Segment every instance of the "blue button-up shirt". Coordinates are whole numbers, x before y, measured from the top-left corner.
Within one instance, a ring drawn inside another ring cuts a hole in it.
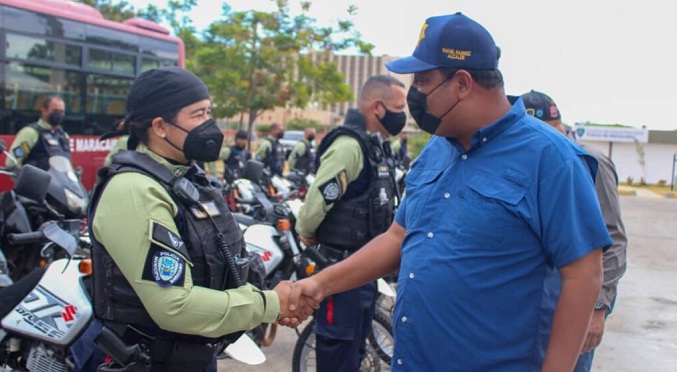
[[[552,323],[552,309],[541,303],[551,295],[545,288],[545,283],[555,270],[581,258],[594,249],[608,246],[611,242],[602,217],[594,188],[595,160],[555,130],[526,114],[521,100],[517,100],[510,111],[499,121],[474,133],[470,147],[467,151],[453,139],[433,136],[415,162],[406,179],[406,196],[397,212],[396,221],[406,229],[403,245],[394,326],[396,338],[393,371],[504,371],[539,371],[543,360],[539,347],[546,343]]]

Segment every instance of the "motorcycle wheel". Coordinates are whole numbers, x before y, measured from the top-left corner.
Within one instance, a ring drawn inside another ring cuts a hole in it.
[[[315,321],[313,318],[300,334],[295,346],[292,359],[292,372],[317,372],[317,363],[315,355],[315,335],[314,331]],[[360,372],[380,372],[381,369],[379,356],[368,341],[366,344],[366,352],[360,366]]]
[[[382,361],[390,365],[394,350],[394,342],[391,318],[376,310],[372,326],[372,331],[368,337],[368,343],[377,354]]]

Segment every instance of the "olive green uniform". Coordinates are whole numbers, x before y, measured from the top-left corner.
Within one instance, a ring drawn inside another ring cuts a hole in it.
[[[17,163],[9,157],[7,157],[5,165],[8,167],[22,164],[24,159],[28,156],[31,150],[37,143],[40,138],[40,133],[30,126],[24,126],[17,134],[11,146],[9,151],[16,159]],[[41,119],[39,119],[37,123],[40,127],[49,130],[54,129],[50,125]]]
[[[127,148],[127,144],[129,136],[128,135],[124,135],[124,136],[119,137],[117,141],[106,157],[104,162],[104,166],[108,166],[111,162],[112,156],[122,150],[126,150]]]
[[[217,162],[221,161],[225,162],[228,158],[230,155],[231,151],[230,147],[226,146],[225,146],[220,149],[219,157],[218,160],[211,162],[206,163],[206,168],[207,173],[211,176],[217,176],[218,172],[217,167]]]
[[[272,152],[272,148],[271,141],[275,142],[278,140],[277,139],[270,136],[267,136],[267,137],[261,140],[258,145],[257,152],[258,156],[261,160],[266,159],[266,156],[274,156]]]
[[[302,140],[296,143],[291,152],[288,158],[289,169],[294,169],[298,158],[302,157],[306,153],[307,149],[310,144],[306,140]]]
[[[304,204],[300,209],[295,231],[304,236],[314,239],[316,230],[336,201],[341,199],[350,183],[357,179],[363,167],[364,158],[360,145],[356,139],[345,135],[337,138],[329,147],[321,157],[320,166],[317,170],[315,180],[308,190]],[[334,179],[339,187],[338,199],[330,198],[331,202],[327,202],[326,197],[320,190],[320,185],[324,185]]]
[[[151,224],[160,224],[175,234],[180,234],[174,221],[178,211],[178,207],[162,185],[148,176],[134,172],[119,174],[112,178],[102,192],[92,224],[92,229],[95,239],[103,245],[132,287],[155,323],[163,329],[172,332],[215,338],[241,330],[253,328],[263,322],[275,322],[280,310],[278,297],[274,291],[260,291],[250,284],[234,289],[219,291],[193,285],[190,260],[172,247],[152,239]],[[158,245],[169,251],[181,255],[186,261],[184,286],[160,287],[155,281],[142,278],[144,268],[151,243]],[[187,166],[173,165],[163,158],[153,153],[145,146],[139,144],[137,151],[148,155],[177,175],[183,175],[188,170]]]

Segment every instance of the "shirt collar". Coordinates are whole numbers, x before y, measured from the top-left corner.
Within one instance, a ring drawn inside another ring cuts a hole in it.
[[[40,118],[37,123],[40,127],[48,130],[53,131],[59,127],[52,127],[51,125]]]
[[[145,145],[140,143],[135,150],[140,153],[146,154],[159,163],[171,171],[175,176],[180,177],[184,176],[190,170],[191,166],[189,165],[178,165],[170,163],[168,160],[152,151]]]
[[[526,114],[525,107],[521,98],[517,96],[506,96],[512,105],[511,109],[501,118],[497,121],[474,132],[471,138],[471,143],[468,151],[471,151],[484,145],[490,142],[496,138],[502,133],[520,120]],[[446,138],[450,143],[458,148],[462,148],[454,138]]]

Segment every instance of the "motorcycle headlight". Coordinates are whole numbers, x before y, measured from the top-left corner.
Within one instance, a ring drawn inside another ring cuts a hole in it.
[[[68,189],[64,189],[68,205],[69,210],[74,211],[79,211],[84,212],[86,209],[86,204],[85,200],[74,193]]]

